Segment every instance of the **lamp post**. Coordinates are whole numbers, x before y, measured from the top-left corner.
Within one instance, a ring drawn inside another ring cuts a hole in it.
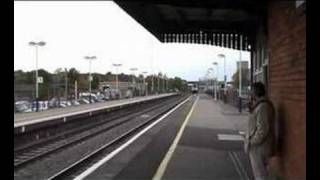
[[[224,54],[220,54],[217,56],[224,59],[224,86],[226,89],[226,83],[227,79],[225,69],[226,69],[225,56]]]
[[[133,72],[138,70],[138,68],[130,68],[130,70],[131,70],[133,75],[132,79],[133,89],[133,95],[134,97],[135,89],[135,73]]]
[[[240,43],[239,58],[239,98],[243,97],[242,96],[242,65],[241,61],[242,59],[241,55],[242,47],[242,36],[240,36]]]
[[[213,62],[213,66],[214,64],[217,68],[216,75],[215,88],[215,93],[214,91],[215,95],[215,99],[217,102],[217,90],[218,76],[218,72],[219,68],[218,67],[218,63],[217,62]]]
[[[158,74],[157,79],[158,84],[157,88],[158,94],[160,91],[160,74]]]
[[[115,63],[112,65],[116,67],[116,87],[119,92],[119,88],[118,75],[118,67],[119,67],[123,64],[115,64]]]
[[[143,82],[145,94],[147,97],[148,93],[148,89],[147,91],[148,88],[146,88],[145,78],[145,73],[146,74],[148,73],[145,71],[141,73],[143,73],[144,74],[143,77]]]
[[[91,81],[92,83],[91,68],[92,60],[94,60],[98,58],[95,56],[85,56],[84,58],[87,60],[89,60],[89,102],[92,103],[91,98]]]
[[[214,72],[213,68],[208,68],[209,71],[212,72],[212,81],[214,78],[214,76],[213,73],[214,75],[213,70]],[[212,94],[214,97],[214,92],[212,88]],[[213,83],[211,83],[212,87],[213,89]]]
[[[31,46],[34,46],[36,51],[36,83],[35,81],[36,89],[36,112],[38,112],[39,108],[39,89],[38,85],[39,81],[38,76],[38,47],[41,46],[45,46],[46,44],[46,42],[42,41],[38,42],[34,42],[33,41],[29,42],[30,47]]]
[[[224,54],[218,54],[218,58],[219,57],[224,59],[224,97],[223,95],[224,99],[225,104],[226,102],[226,84],[227,78],[225,70],[226,69],[225,56]]]

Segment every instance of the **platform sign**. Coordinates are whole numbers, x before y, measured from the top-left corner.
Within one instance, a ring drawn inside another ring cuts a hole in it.
[[[38,77],[37,82],[39,83],[43,83],[43,77],[39,76],[41,77]]]

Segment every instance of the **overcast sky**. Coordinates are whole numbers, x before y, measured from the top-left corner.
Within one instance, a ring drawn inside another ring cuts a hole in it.
[[[39,68],[45,69],[51,72],[60,67],[65,68],[69,68],[74,67],[83,73],[89,71],[88,61],[84,59],[84,56],[91,55],[97,56],[97,60],[93,62],[92,67],[93,72],[105,73],[109,71],[116,72],[111,63],[120,63],[124,65],[118,70],[119,72],[130,73],[129,69],[133,67],[138,67],[138,72],[147,71],[149,74],[161,71],[171,77],[178,76],[187,80],[197,80],[205,75],[208,68],[213,67],[212,62],[215,61],[219,63],[219,79],[223,80],[223,59],[218,59],[217,54],[222,53],[226,54],[226,71],[229,81],[236,68],[236,63],[239,59],[239,51],[207,45],[181,44],[175,43],[165,44],[161,43],[150,33],[113,2],[109,1],[105,2],[44,2],[14,1],[14,70],[21,69],[25,71],[29,71],[35,69],[35,48],[27,45],[31,41],[45,41],[47,44],[39,49]],[[250,61],[250,53],[242,51],[242,60]]]

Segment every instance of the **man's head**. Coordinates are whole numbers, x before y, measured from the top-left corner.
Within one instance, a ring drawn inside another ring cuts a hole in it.
[[[261,98],[259,97],[265,96],[265,88],[264,84],[260,82],[255,82],[257,83],[253,83],[252,88],[253,92],[253,96],[256,98]]]

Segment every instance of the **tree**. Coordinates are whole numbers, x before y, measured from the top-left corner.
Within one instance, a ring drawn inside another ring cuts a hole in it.
[[[78,89],[81,91],[88,91],[88,84],[89,86],[88,81],[88,74],[81,74],[79,77],[78,85]]]
[[[57,68],[54,72],[54,74],[61,75],[63,75],[65,71],[64,70],[63,68]]]
[[[175,79],[170,79],[169,81],[170,89],[177,89],[181,91],[187,91],[187,81],[182,79],[178,77],[173,78]]]
[[[91,85],[93,90],[96,89],[100,88],[99,87],[99,85],[100,79],[98,74],[92,74],[92,80]]]
[[[113,74],[111,72],[107,72],[105,75],[105,81],[112,81],[113,79]]]
[[[43,69],[39,69],[38,72],[38,76],[43,78],[43,83],[39,84],[39,98],[42,99],[48,99],[49,97],[49,93],[51,81],[51,74],[47,71]]]
[[[79,71],[74,68],[70,68],[72,69],[69,69],[68,74],[68,78],[70,83],[74,84],[76,80],[77,82],[79,79],[79,75],[80,75]]]
[[[14,72],[15,82],[15,83],[22,84],[34,84],[35,82],[35,71],[25,72],[22,71],[22,70],[18,70]]]
[[[63,95],[65,92],[65,80],[67,73],[66,75],[66,70],[62,68],[57,68],[54,72],[53,77],[52,75],[53,80],[54,96],[59,96],[59,97]]]

